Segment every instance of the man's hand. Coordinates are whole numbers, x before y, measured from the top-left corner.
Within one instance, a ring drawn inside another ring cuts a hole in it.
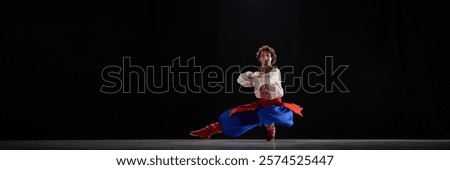
[[[260,86],[259,90],[260,92],[260,97],[266,99],[271,99],[271,95],[270,91],[269,86],[268,84],[263,84],[265,85]]]
[[[262,74],[260,72],[256,72],[252,74],[248,77],[251,78],[260,78]]]
[[[245,87],[253,87],[253,83],[247,82],[242,85]]]

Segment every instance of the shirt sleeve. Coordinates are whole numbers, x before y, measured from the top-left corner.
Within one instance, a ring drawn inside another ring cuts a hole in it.
[[[239,75],[241,76],[238,77],[237,82],[241,85],[245,87],[251,87],[253,86],[253,82],[252,79],[249,78],[249,75],[250,77],[253,73],[249,71],[246,72]]]
[[[279,69],[277,67],[275,70],[270,73],[270,85],[275,85],[276,83],[280,83],[281,85],[281,73]]]
[[[271,72],[270,79],[270,84],[272,88],[273,86],[273,91],[271,88],[271,94],[272,98],[282,97],[284,95],[284,91],[281,84],[281,73],[279,69],[277,67],[276,70],[273,72]]]
[[[281,85],[281,82],[278,82],[273,85],[273,86],[275,90],[273,91],[275,92],[271,92],[272,99],[275,98],[282,97],[284,95],[284,91]]]

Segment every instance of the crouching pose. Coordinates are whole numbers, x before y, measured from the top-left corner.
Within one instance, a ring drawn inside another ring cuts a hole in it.
[[[237,137],[258,126],[264,126],[267,131],[266,141],[272,141],[275,139],[276,125],[289,127],[293,125],[293,119],[294,113],[302,118],[302,107],[293,103],[287,103],[282,101],[282,97],[284,94],[281,84],[281,75],[280,70],[272,65],[276,62],[277,56],[274,49],[266,45],[260,47],[256,55],[256,57],[261,66],[258,72],[246,72],[240,75],[237,81],[239,84],[245,87],[253,87],[258,101],[232,108],[222,113],[218,119],[220,120],[198,130],[191,131],[189,135],[199,137],[209,140],[212,134],[222,133],[226,136],[233,137]]]

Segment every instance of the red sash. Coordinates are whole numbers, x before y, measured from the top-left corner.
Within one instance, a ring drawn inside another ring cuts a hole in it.
[[[288,103],[284,102],[283,103],[281,98],[277,98],[270,100],[261,98],[256,102],[254,102],[242,105],[235,108],[231,110],[230,115],[231,116],[236,113],[243,112],[251,111],[255,110],[260,106],[280,105],[281,105],[287,108],[293,112],[294,113],[302,117],[303,117],[302,113],[301,112],[303,108],[298,105],[293,103]]]

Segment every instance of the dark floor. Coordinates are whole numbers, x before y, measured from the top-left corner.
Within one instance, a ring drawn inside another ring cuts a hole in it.
[[[170,140],[35,140],[27,141],[23,140],[19,141],[0,141],[0,150],[450,150],[450,140],[324,140],[302,139],[279,139],[274,142],[267,142],[262,139],[230,139],[226,140],[218,139],[207,140],[199,139],[174,139]]]

